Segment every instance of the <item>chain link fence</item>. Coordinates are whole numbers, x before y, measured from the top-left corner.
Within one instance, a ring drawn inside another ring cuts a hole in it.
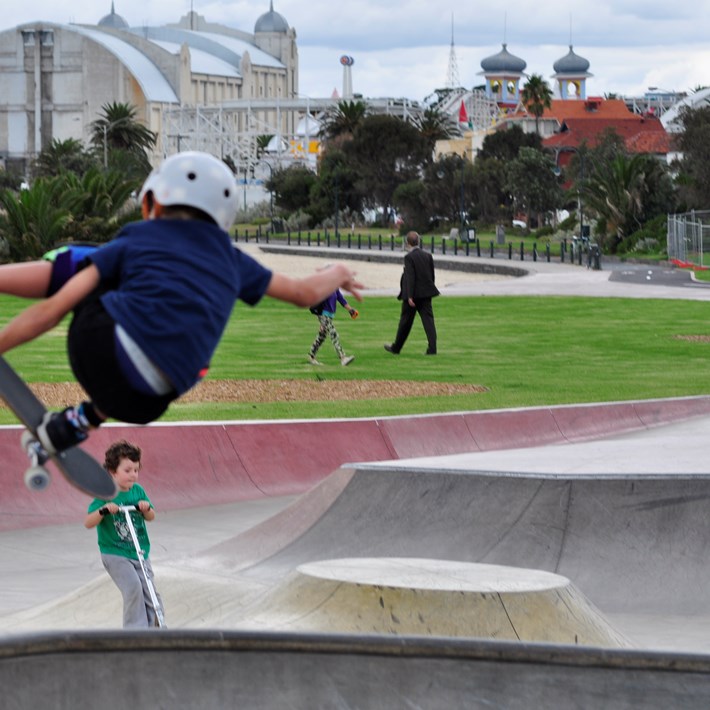
[[[669,259],[699,266],[710,266],[710,258],[705,265],[706,255],[710,253],[710,210],[705,211],[694,211],[678,214],[669,214],[667,220],[667,246]]]

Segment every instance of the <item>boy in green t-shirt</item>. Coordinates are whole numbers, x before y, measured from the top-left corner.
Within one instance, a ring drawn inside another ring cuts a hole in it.
[[[111,501],[95,499],[90,504],[85,522],[85,528],[97,528],[99,548],[103,565],[121,592],[123,599],[123,628],[146,628],[156,626],[156,613],[150,598],[150,594],[141,570],[139,559],[124,516],[120,510],[120,506],[135,506],[137,510],[130,513],[144,557],[144,567],[147,575],[153,582],[153,571],[149,559],[150,543],[145,522],[155,519],[155,512],[145,491],[137,482],[141,464],[141,448],[122,440],[112,444],[106,451],[104,466],[113,477],[120,493]]]

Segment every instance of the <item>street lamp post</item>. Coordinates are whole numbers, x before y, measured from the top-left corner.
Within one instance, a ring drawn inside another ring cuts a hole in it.
[[[270,176],[269,181],[270,203],[270,221],[271,231],[273,234],[274,228],[274,207],[273,184],[273,168],[271,164],[265,160],[262,160],[260,163],[268,167]]]
[[[459,204],[460,212],[459,216],[460,220],[459,239],[464,240],[465,225],[464,208],[464,188],[465,166],[465,158],[462,158],[461,167],[460,194],[460,199]]]
[[[580,218],[580,239],[584,240],[584,218],[583,213],[582,190],[582,183],[584,179],[584,168],[585,164],[584,159],[584,154],[577,151],[580,159],[580,185],[578,191],[578,195]]]
[[[584,223],[583,203],[582,196],[582,188],[581,184],[584,179],[585,167],[585,157],[584,152],[580,151],[578,148],[570,146],[565,146],[563,150],[577,154],[580,162],[580,170],[578,184],[578,204],[580,224],[580,241],[585,236]],[[557,152],[556,165],[556,169],[555,171],[557,175],[562,174],[559,165],[559,152]]]

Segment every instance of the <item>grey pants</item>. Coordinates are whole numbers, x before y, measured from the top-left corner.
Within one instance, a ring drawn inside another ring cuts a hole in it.
[[[150,594],[141,570],[139,561],[117,555],[101,554],[102,564],[122,594],[123,600],[123,628],[149,628],[157,625],[157,617],[150,598]],[[152,566],[146,558],[144,565],[146,572],[154,587]],[[161,606],[162,601],[156,590],[156,595]]]

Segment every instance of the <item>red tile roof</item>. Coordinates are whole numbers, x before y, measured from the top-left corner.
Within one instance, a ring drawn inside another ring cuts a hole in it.
[[[671,151],[671,140],[658,118],[652,115],[641,116],[630,111],[622,99],[605,99],[601,97],[589,97],[584,100],[567,100],[553,99],[550,108],[545,110],[540,120],[556,120],[560,127],[559,132],[548,138],[543,140],[543,145],[552,149],[577,148],[584,142],[591,147],[596,145],[605,131],[612,129],[624,139],[627,150],[633,153],[650,153],[663,155]],[[517,112],[508,119],[513,121],[524,117],[529,118],[529,113],[523,108],[518,108]]]
[[[597,145],[606,131],[612,130],[624,139],[627,150],[632,153],[644,153],[665,154],[670,151],[670,137],[658,118],[637,116],[629,111],[627,117],[618,119],[597,117],[591,118],[569,118],[564,121],[559,132],[543,141],[543,146],[555,149],[578,148],[583,142],[592,147]]]

